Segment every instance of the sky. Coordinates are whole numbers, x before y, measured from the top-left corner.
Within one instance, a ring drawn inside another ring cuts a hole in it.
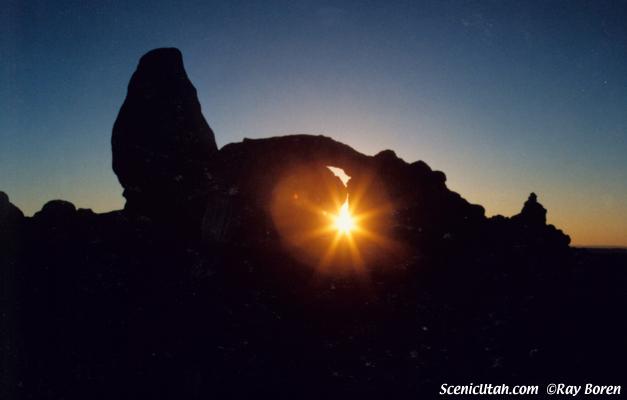
[[[49,200],[60,198],[99,212],[122,208],[122,189],[111,169],[110,135],[112,126],[126,93],[126,87],[141,55],[156,47],[179,47],[189,76],[197,89],[204,114],[215,133],[218,146],[244,139],[296,133],[325,134],[369,155],[388,148],[407,161],[422,160],[447,174],[447,186],[472,202],[484,205],[487,215],[518,213],[532,190],[548,210],[548,221],[570,234],[575,245],[627,246],[627,1],[341,1],[119,1],[4,1],[0,11],[0,188],[29,216]]]

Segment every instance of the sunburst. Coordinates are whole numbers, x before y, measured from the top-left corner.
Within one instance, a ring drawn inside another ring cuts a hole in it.
[[[392,222],[394,207],[387,197],[379,180],[374,177],[362,177],[358,183],[353,185],[351,193],[338,196],[337,187],[330,185],[313,188],[305,185],[307,175],[307,171],[296,171],[283,180],[275,189],[272,212],[274,222],[284,242],[296,258],[315,267],[320,273],[331,274],[352,272],[365,273],[371,267],[385,263],[389,258],[399,254],[399,246],[390,237],[390,227]]]
[[[348,199],[341,206],[337,215],[333,216],[333,223],[339,234],[344,235],[350,235],[352,230],[355,228],[355,221],[353,217],[349,208]]]

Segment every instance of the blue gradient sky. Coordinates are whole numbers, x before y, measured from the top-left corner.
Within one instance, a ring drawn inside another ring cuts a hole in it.
[[[219,146],[244,138],[293,133],[319,133],[332,136],[370,155],[389,147],[409,162],[420,159],[447,174],[449,187],[473,202],[485,205],[488,215],[518,213],[529,192],[536,191],[549,212],[549,221],[571,234],[576,245],[627,245],[627,2],[525,1],[358,2],[280,1],[241,2],[125,1],[7,1],[0,12],[0,187],[28,215],[52,198],[63,198],[100,212],[122,207],[121,189],[110,167],[110,131],[140,55],[155,47],[172,46],[182,49],[188,74],[197,88],[205,116],[214,130]]]

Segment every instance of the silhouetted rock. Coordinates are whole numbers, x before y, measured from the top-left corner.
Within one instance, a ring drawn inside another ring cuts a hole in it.
[[[518,230],[516,234],[518,242],[526,245],[541,246],[548,249],[553,249],[560,250],[566,248],[570,242],[570,237],[554,227],[553,225],[547,225],[546,220],[547,210],[538,202],[536,193],[531,192],[520,213],[512,217],[511,221]]]
[[[19,283],[18,276],[23,265],[19,265],[19,254],[22,247],[26,245],[23,235],[23,227],[25,219],[23,213],[9,201],[9,197],[4,192],[0,191],[0,332],[0,345],[2,349],[2,354],[0,364],[0,398],[12,398],[17,397],[14,384],[19,378],[18,371],[19,361],[23,354],[19,346],[20,340],[19,322],[22,318],[19,312]]]
[[[15,262],[15,253],[22,240],[23,226],[26,219],[20,209],[11,203],[7,194],[0,190],[0,259],[3,263],[0,270]],[[4,284],[10,285],[8,281]],[[3,271],[0,271],[1,276]]]
[[[3,231],[8,230],[20,223],[24,216],[21,210],[11,203],[7,194],[1,191],[0,192],[0,230]]]
[[[201,218],[211,176],[208,168],[211,157],[217,150],[214,135],[202,114],[196,91],[186,74],[180,50],[172,48],[154,49],[143,56],[129,83],[127,96],[115,122],[112,137],[113,169],[124,189],[124,195],[127,200],[126,209],[134,214],[150,216],[159,219],[177,219],[184,220]]]
[[[207,212],[211,217],[206,219],[205,232],[214,231],[213,224],[230,227],[232,232],[238,225],[242,231],[230,234],[241,244],[245,244],[244,237],[250,237],[251,227],[262,232],[274,232],[277,228],[276,208],[277,188],[283,188],[286,180],[299,181],[302,186],[300,190],[293,189],[284,193],[279,209],[287,213],[291,205],[296,206],[303,198],[291,198],[298,192],[309,192],[328,197],[326,206],[314,201],[318,209],[336,213],[338,200],[342,203],[348,193],[355,214],[375,214],[367,223],[369,227],[383,236],[390,235],[397,241],[430,249],[433,243],[453,239],[460,242],[485,222],[484,209],[480,206],[471,204],[446,187],[444,173],[433,171],[422,160],[409,165],[390,150],[383,151],[374,156],[366,156],[346,145],[324,136],[292,135],[264,139],[246,139],[242,142],[227,144],[213,159],[212,169],[220,183],[216,196],[208,199]],[[341,167],[350,178],[346,191],[338,179],[331,175],[326,166]],[[309,212],[304,210],[291,216],[307,222]],[[321,222],[312,222],[308,228],[312,229]],[[328,200],[335,197],[335,206]],[[223,207],[230,211],[220,212]],[[225,204],[216,208],[214,204]],[[300,228],[306,230],[307,223]],[[273,212],[274,218],[268,218]]]
[[[264,248],[276,249],[289,244],[294,245],[294,238],[308,227],[321,223],[322,211],[334,212],[346,197],[346,189],[340,180],[332,174],[327,165],[358,166],[366,157],[347,146],[322,136],[295,135],[285,137],[256,140],[245,139],[242,143],[227,144],[214,158],[211,168],[215,176],[215,184],[208,199],[203,226],[203,235],[205,240],[252,248]],[[310,243],[305,247],[314,248],[315,243]]]
[[[529,196],[528,200],[525,202],[520,214],[515,217],[525,224],[536,226],[542,226],[546,225],[546,215],[547,211],[537,200],[537,195],[532,192]]]
[[[41,210],[34,214],[34,218],[43,220],[47,222],[61,223],[65,222],[69,219],[75,217],[77,210],[75,206],[70,202],[63,200],[51,200],[44,205]]]

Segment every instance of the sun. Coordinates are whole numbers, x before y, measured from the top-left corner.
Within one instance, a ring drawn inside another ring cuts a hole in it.
[[[333,223],[335,228],[339,234],[344,235],[349,235],[355,227],[355,220],[351,214],[348,203],[348,198],[340,208],[338,214],[334,216]]]
[[[317,170],[312,171],[307,166],[289,172],[275,187],[272,193],[271,216],[281,240],[296,259],[315,268],[317,273],[349,273],[366,274],[369,269],[387,264],[390,258],[401,254],[401,249],[390,235],[394,217],[394,205],[380,185],[380,180],[374,175],[365,174],[349,188],[341,189],[336,180],[330,180],[321,186]],[[338,176],[345,185],[351,177]]]

